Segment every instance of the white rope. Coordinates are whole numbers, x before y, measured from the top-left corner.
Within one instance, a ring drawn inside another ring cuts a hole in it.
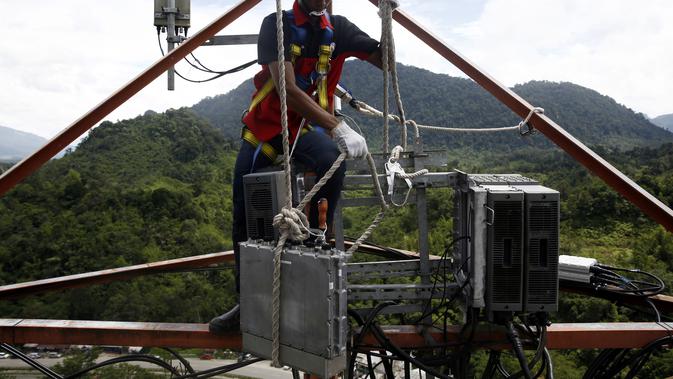
[[[388,116],[388,91],[389,73],[392,77],[392,86],[399,114],[395,120],[399,122],[402,127],[402,146],[405,151],[407,147],[407,125],[406,116],[401,98],[396,61],[395,43],[392,26],[392,13],[399,5],[398,0],[381,0],[379,3],[379,15],[382,20],[382,26],[381,47],[384,81],[384,114]],[[388,132],[387,117],[384,117],[384,152],[388,152],[389,139]],[[415,130],[415,142],[418,143],[420,139],[420,133],[413,123]]]
[[[536,132],[534,128],[531,127],[533,126],[529,126],[528,130],[523,130],[523,129],[528,123],[533,114],[544,114],[544,109],[540,107],[533,107],[528,114],[525,119],[521,121],[518,125],[519,131],[521,135],[528,135],[533,134]]]
[[[380,223],[384,217],[388,208],[379,180],[374,160],[371,154],[367,152],[367,159],[373,181],[374,187],[380,202],[380,210],[373,220],[371,224],[353,244],[348,250],[348,253],[352,253],[356,251],[363,242],[367,240],[373,231]]]
[[[272,344],[271,358],[273,367],[282,367],[279,360],[280,328],[281,255],[286,241],[290,235],[289,231],[294,231],[299,228],[290,221],[302,217],[292,211],[292,195],[290,166],[289,139],[287,112],[287,100],[285,70],[284,41],[283,28],[283,16],[281,0],[276,0],[276,19],[278,56],[279,86],[278,92],[280,99],[282,132],[285,172],[287,190],[286,204],[281,213],[283,217],[274,220],[274,225],[281,229],[279,240],[274,250],[273,263],[272,304],[272,328],[271,332]]]
[[[385,21],[386,5],[389,9],[390,5],[386,0],[379,1],[379,15],[382,19],[382,28],[380,44],[382,59],[383,83],[383,152],[388,154],[389,148],[389,98],[389,58],[389,45],[387,41],[389,34],[386,28]]]
[[[388,162],[385,165],[388,178],[390,201],[394,206],[399,207],[406,205],[411,192],[412,187],[411,180],[426,174],[430,171],[426,169],[422,169],[412,173],[406,173],[402,167],[398,162],[404,149],[399,145],[392,149]],[[404,179],[407,182],[408,186],[403,202],[399,204],[394,201],[394,187],[396,178]]]
[[[289,137],[287,111],[287,96],[285,70],[284,41],[281,0],[276,0],[276,19],[279,77],[279,83],[278,94],[280,99],[282,135],[284,159],[284,167],[287,189],[286,205],[282,209],[280,213],[274,217],[273,225],[278,228],[280,237],[275,249],[273,258],[272,311],[272,345],[271,358],[273,367],[282,367],[279,358],[280,336],[280,304],[281,274],[281,256],[287,240],[302,241],[309,237],[308,220],[302,211],[315,195],[331,178],[346,158],[347,154],[343,151],[335,161],[332,166],[313,187],[296,208],[292,208],[292,197],[291,178]],[[392,62],[393,87],[400,116],[392,115],[393,119],[399,122],[403,127],[403,146],[406,146],[406,125],[410,121],[406,121],[399,91],[399,86],[394,55],[394,41],[392,35],[392,11],[400,4],[395,0],[382,0],[383,28],[382,38],[385,42],[384,68],[385,104],[384,130],[385,138],[384,151],[388,149],[387,121],[389,118],[387,114],[388,72],[388,66]],[[353,253],[368,238],[384,217],[388,207],[382,191],[374,161],[372,157],[368,152],[367,159],[376,193],[380,201],[380,210],[368,227],[349,249],[347,253]],[[399,177],[409,179],[425,174],[428,170],[422,170],[413,174],[398,173]],[[416,131],[417,142],[420,135],[415,122],[410,120]],[[404,148],[400,146],[396,153],[397,159]],[[296,137],[294,145],[298,144]]]
[[[532,115],[533,112],[539,114],[544,113],[544,109],[537,107],[530,111],[532,112],[522,122],[515,126],[491,128],[458,128],[433,126],[418,124],[413,120],[408,120],[405,122],[420,129],[445,132],[468,132],[472,133],[489,132],[517,131],[521,131]],[[372,117],[383,117],[383,113],[377,109],[367,104],[360,100],[356,100],[356,103],[358,112],[364,115]],[[393,120],[398,121],[399,117],[395,115],[389,115],[388,117]]]

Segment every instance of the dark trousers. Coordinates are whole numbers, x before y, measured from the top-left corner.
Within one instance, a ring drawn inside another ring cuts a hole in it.
[[[234,246],[236,265],[236,291],[240,294],[240,253],[239,242],[247,241],[247,235],[243,186],[243,176],[273,164],[261,151],[254,160],[254,168],[253,161],[255,149],[251,144],[243,140],[236,160],[233,187],[233,215],[232,238]],[[312,129],[300,137],[292,157],[310,170],[316,173],[318,180],[329,170],[340,154],[335,142],[324,133]],[[332,223],[335,208],[339,198],[343,183],[346,168],[344,162],[331,178],[311,200],[309,221],[312,228],[318,227],[318,212],[317,201],[321,198],[326,198],[329,206],[327,217],[328,226]],[[278,152],[282,152],[282,139],[278,136],[269,142]]]

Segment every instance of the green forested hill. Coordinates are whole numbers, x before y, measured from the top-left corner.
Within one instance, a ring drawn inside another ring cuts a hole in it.
[[[6,284],[220,251],[231,246],[230,189],[233,154],[230,144],[213,128],[186,109],[157,114],[151,114],[115,123],[105,122],[91,132],[77,150],[61,159],[49,162],[38,172],[0,199],[0,283]],[[4,317],[15,313],[37,318],[171,320],[204,321],[225,307],[227,301],[231,302],[230,283],[231,275],[227,273],[208,279],[204,275],[164,276],[73,291],[36,297],[14,304],[1,303],[0,309]]]
[[[204,100],[191,109],[171,110],[161,114],[150,112],[140,117],[115,123],[105,122],[90,132],[78,149],[48,164],[0,199],[0,285],[220,251],[231,248],[231,184],[236,145],[227,136],[238,138],[240,109],[246,105],[249,91],[241,87],[230,94]],[[673,237],[561,151],[529,148],[516,136],[503,136],[480,140],[451,136],[442,138],[426,137],[425,142],[450,145],[449,166],[471,173],[518,173],[538,179],[541,183],[562,193],[561,253],[598,258],[603,263],[648,270],[662,277],[669,287],[673,284]],[[0,301],[0,317],[188,322],[205,322],[235,302],[231,270],[205,273],[174,273],[31,297],[18,301]],[[658,134],[640,116],[594,92],[571,84],[532,82],[515,89],[576,134],[585,126],[592,134],[606,131],[602,138],[592,137],[611,146],[597,146],[596,151],[670,206],[673,202],[673,144],[625,149],[631,141],[637,146],[666,141],[669,134]],[[407,107],[412,117],[427,123],[449,126],[491,127],[514,124],[519,121],[471,82],[405,67],[426,79],[453,83],[406,95],[423,100]],[[643,320],[652,321],[652,317],[603,301],[564,293],[555,321],[576,322]],[[391,211],[372,237],[372,242],[412,250],[417,246],[416,221],[413,205]],[[451,191],[430,189],[428,202],[431,250],[438,255],[451,243],[452,219]],[[554,353],[558,377],[577,378],[591,356],[591,352]],[[358,236],[372,219],[372,208],[348,208],[344,213],[347,235]],[[360,97],[375,105],[376,81],[362,89]],[[413,112],[437,112],[444,97],[456,104],[426,119]],[[660,360],[648,365],[642,378],[658,378],[653,367],[668,368]],[[553,113],[570,105],[584,109],[572,115]],[[223,120],[216,129],[194,112]],[[369,70],[363,65],[349,65],[352,71]],[[591,116],[603,123],[584,125]],[[531,144],[544,147],[540,135]],[[375,125],[364,126],[375,137]],[[588,98],[576,104],[573,96]],[[613,107],[610,114],[596,110]],[[235,128],[220,129],[230,123],[236,123]],[[606,124],[619,126],[616,134]],[[507,142],[517,149],[503,148]]]
[[[673,134],[653,125],[641,114],[637,113],[594,91],[571,83],[557,83],[536,81],[513,87],[514,91],[536,106],[543,107],[548,115],[585,144],[624,148],[655,145],[665,142],[673,142]],[[516,125],[521,120],[488,93],[471,80],[434,73],[414,67],[399,65],[400,86],[407,116],[422,124],[452,127],[479,128],[501,127]],[[237,138],[240,131],[240,114],[248,107],[252,91],[252,81],[247,81],[227,94],[205,99],[192,107],[195,112],[209,120],[228,137]],[[428,145],[436,147],[465,147],[474,150],[497,150],[506,151],[530,145],[541,147],[552,146],[543,136],[523,139],[512,132],[483,135],[447,134],[427,131],[423,136]],[[358,98],[377,108],[382,110],[382,76],[381,71],[362,61],[350,61],[345,65],[342,83]],[[362,117],[349,108],[345,112],[354,117],[363,128],[373,149],[380,148],[381,120]],[[392,126],[392,142],[399,143],[398,128]]]

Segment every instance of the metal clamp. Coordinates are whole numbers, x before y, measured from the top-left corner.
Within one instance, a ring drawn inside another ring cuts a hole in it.
[[[492,226],[494,222],[495,217],[495,213],[494,209],[485,204],[484,205],[485,209],[486,207],[487,212],[487,216],[485,222],[488,226]],[[489,219],[489,214],[490,216],[490,222]]]

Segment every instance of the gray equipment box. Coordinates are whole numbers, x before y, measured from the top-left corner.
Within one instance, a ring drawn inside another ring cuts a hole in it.
[[[462,174],[457,186],[454,198],[454,239],[469,235],[470,239],[458,240],[454,248],[454,256],[462,268],[457,276],[459,280],[470,280],[471,290],[465,292],[468,306],[480,308],[484,307],[490,311],[557,311],[558,305],[559,198],[557,191],[541,186],[534,180],[516,174],[496,175],[472,175]]]
[[[523,300],[523,275],[524,257],[523,234],[523,208],[524,196],[523,192],[507,186],[486,186],[488,194],[487,199],[487,222],[488,227],[487,260],[486,307],[488,311],[521,311]]]
[[[538,184],[533,180],[520,175],[460,174],[454,197],[454,238],[459,239],[454,246],[454,256],[461,269],[457,276],[459,282],[469,280],[471,285],[466,287],[467,307],[484,308],[490,311],[521,311],[523,307],[523,261],[524,257],[523,236],[523,216],[524,193],[520,190],[513,187],[513,183],[522,184]]]
[[[287,191],[284,173],[283,171],[274,171],[270,172],[265,172],[249,174],[243,177],[247,234],[249,239],[271,241],[277,239],[278,235],[273,226],[273,219],[276,214],[280,213]]]
[[[326,378],[337,375],[346,369],[347,361],[346,346],[348,334],[346,264],[352,255],[336,250],[325,250],[298,246],[286,249],[281,259],[280,360],[283,364]],[[274,244],[249,242],[241,243],[241,308],[241,328],[243,339],[243,350],[264,358],[271,358],[273,256]]]
[[[524,311],[530,312],[543,311],[554,312],[558,310],[558,284],[559,230],[559,211],[560,197],[559,192],[539,185],[522,185],[516,187],[524,191],[525,201],[525,230],[524,234],[525,242],[524,291]]]
[[[177,27],[190,28],[190,0],[175,0],[175,6],[177,9],[177,13],[175,19],[175,26]],[[163,11],[164,7],[168,7],[168,0],[154,0],[154,26],[160,27],[163,26],[168,26],[168,20],[167,16]]]

